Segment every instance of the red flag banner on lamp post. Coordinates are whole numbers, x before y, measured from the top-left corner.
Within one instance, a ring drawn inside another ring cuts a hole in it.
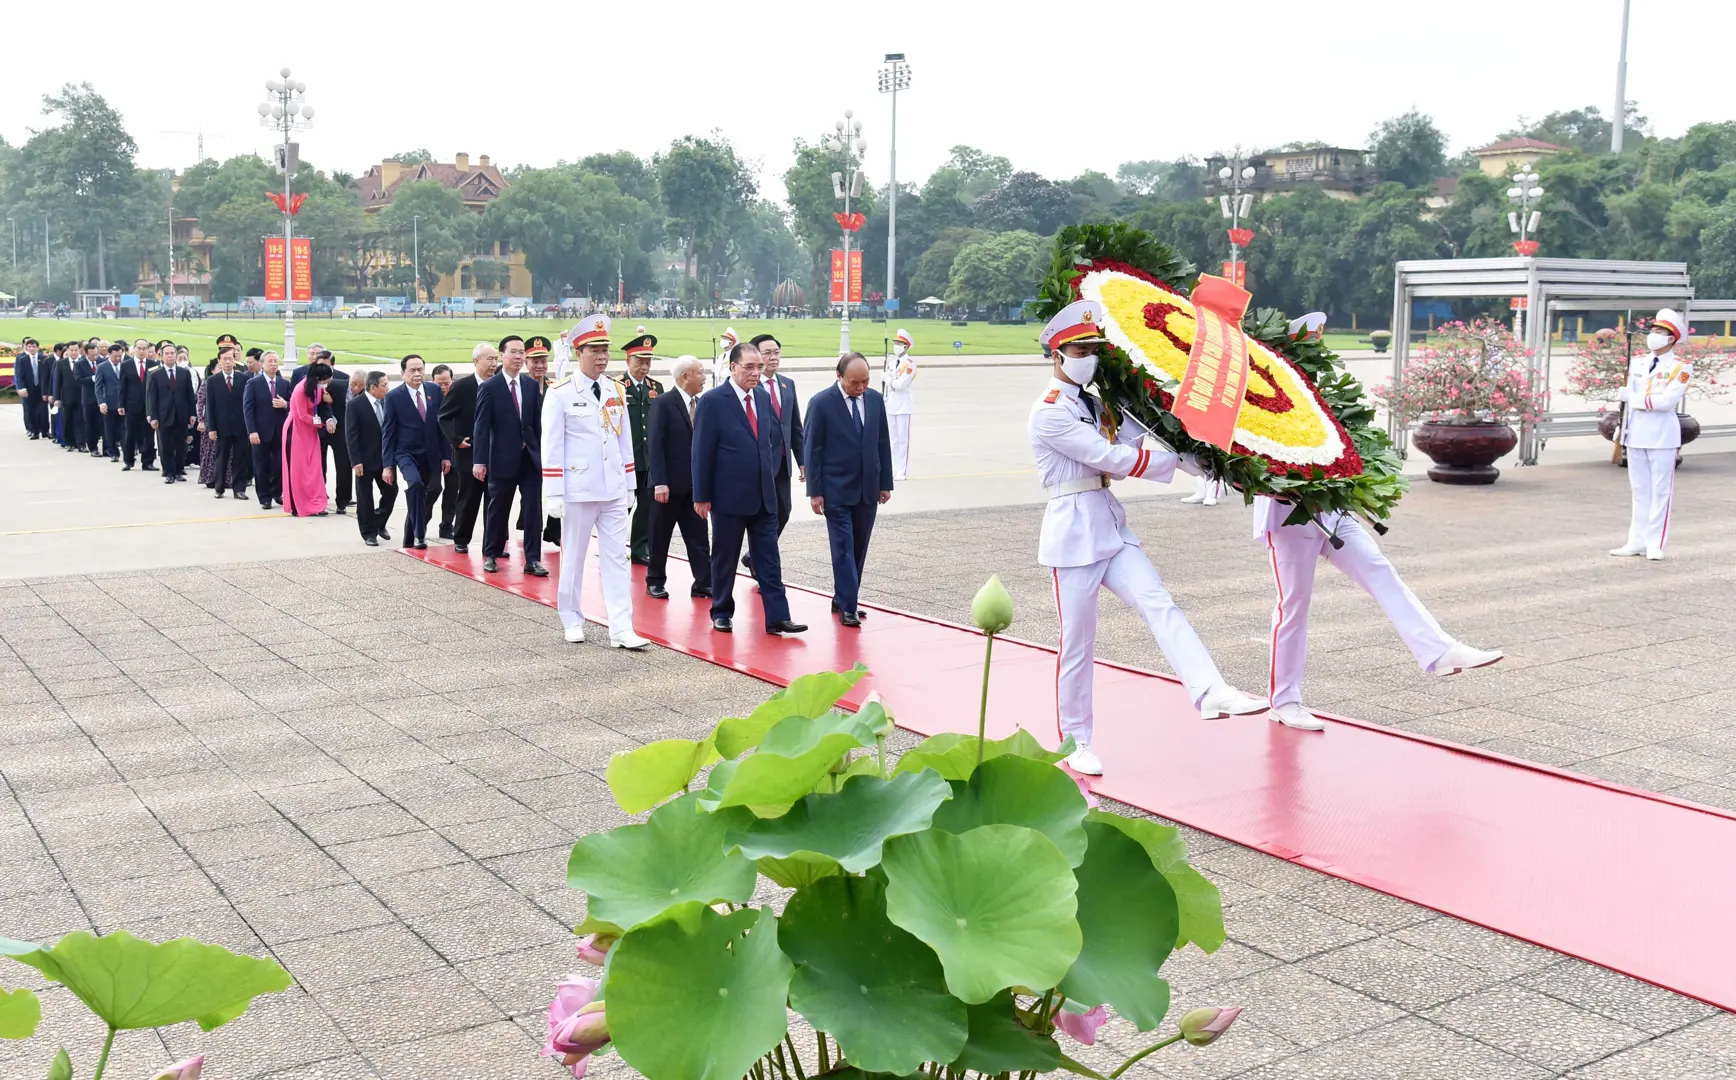
[[[288,273],[287,274],[286,242],[284,238],[275,237],[264,239],[264,298],[268,301],[286,301]]]
[[[1246,275],[1247,263],[1238,261],[1238,262],[1226,262],[1222,263],[1223,271],[1223,277],[1240,288],[1246,288]]]
[[[863,252],[859,249],[854,249],[849,252],[849,302],[853,305],[860,305],[863,300]]]
[[[829,301],[834,304],[843,304],[845,296],[845,252],[841,249],[834,249],[830,252],[831,258],[831,276]]]
[[[1172,410],[1190,436],[1229,452],[1234,441],[1237,418],[1246,393],[1249,369],[1248,341],[1240,325],[1251,298],[1250,293],[1224,278],[1202,275],[1192,293],[1196,330],[1189,361],[1175,396]]]
[[[845,269],[846,263],[845,254],[842,249],[832,249],[831,254],[831,270],[830,303],[841,304],[845,302],[846,292],[845,285],[848,278],[848,303],[859,306],[863,300],[863,252],[859,249],[853,249],[848,254],[848,274]]]
[[[295,302],[307,302],[312,300],[311,239],[295,238],[290,241],[290,299]]]
[[[1240,248],[1247,248],[1255,235],[1252,230],[1242,227],[1238,227],[1227,230],[1231,243]]]

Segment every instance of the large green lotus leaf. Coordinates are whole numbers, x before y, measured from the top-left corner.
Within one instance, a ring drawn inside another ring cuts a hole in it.
[[[256,995],[284,990],[292,983],[289,975],[277,962],[238,954],[185,937],[156,945],[122,930],[100,937],[79,930],[61,938],[54,946],[14,957],[64,985],[110,1027],[123,1030],[161,1027],[196,1019],[203,1030],[210,1031],[240,1016]]]
[[[883,780],[876,776],[859,775],[846,779],[837,794],[815,794],[805,797],[781,817],[762,819],[745,816],[734,818],[726,840],[750,858],[787,858],[803,852],[832,857],[847,871],[856,874],[880,862],[882,844],[888,837],[926,830],[938,807],[953,794],[949,785],[935,773],[926,771]]]
[[[909,1073],[928,1061],[950,1061],[963,1047],[967,1033],[965,1004],[947,992],[943,968],[932,950],[887,919],[884,884],[873,877],[833,877],[796,892],[779,922],[779,942],[786,955],[799,966],[790,986],[790,1005],[818,1029],[832,1034],[851,1063],[870,1072]]]
[[[1076,880],[1067,859],[1047,836],[1028,828],[996,824],[955,835],[936,828],[886,841],[881,866],[888,879],[887,904],[889,919],[930,946],[941,958],[949,991],[968,1004],[981,1004],[1009,985],[1056,986],[1077,957],[1083,942],[1076,915]]]
[[[786,1006],[793,966],[778,946],[777,917],[767,909],[743,909],[724,916],[704,908],[695,923],[671,919],[640,927],[625,935],[612,952],[606,987],[608,1023],[614,1044],[624,1061],[646,1076],[667,1080],[742,1080],[757,1059],[780,1043],[787,1031]]]
[[[1011,992],[1003,990],[985,1003],[968,1006],[968,1038],[960,1054],[950,1063],[954,1069],[975,1071],[984,1076],[1025,1071],[1046,1072],[1056,1069],[1061,1063],[1060,1048],[1053,1037],[1043,1035],[1024,1026],[1017,1017]]]
[[[1140,845],[1113,827],[1094,821],[1084,825],[1089,844],[1086,856],[1075,872],[1078,883],[1078,920],[1083,936],[1082,951],[1059,988],[1069,999],[1091,1006],[1107,1004],[1141,1031],[1156,1029],[1169,1008],[1169,985],[1158,973],[1177,941],[1178,914],[1174,891]]]
[[[1226,940],[1221,898],[1217,887],[1185,862],[1186,847],[1176,828],[1143,819],[1130,818],[1100,810],[1088,813],[1088,821],[1111,826],[1139,843],[1157,869],[1164,874],[1176,897],[1179,915],[1176,949],[1192,942],[1208,953],[1215,952]]]
[[[757,875],[751,860],[725,849],[726,822],[700,809],[698,793],[692,793],[654,810],[647,822],[587,836],[575,844],[568,863],[568,884],[587,893],[587,922],[602,921],[630,930],[674,905],[690,901],[708,904],[722,901],[745,902],[752,894]]]
[[[684,791],[706,766],[719,759],[711,738],[701,741],[682,739],[661,740],[612,757],[607,767],[606,780],[622,809],[628,814],[636,814],[654,807],[672,795]]]
[[[894,771],[900,773],[932,768],[947,780],[963,780],[970,777],[977,764],[977,736],[957,733],[943,733],[928,738],[904,754]],[[983,745],[983,761],[1010,755],[1052,764],[1065,758],[1072,750],[1048,751],[1025,729],[1019,728],[1011,735],[999,740],[986,740]]]
[[[827,712],[867,673],[866,667],[858,664],[850,672],[823,672],[800,676],[755,709],[748,717],[724,719],[713,736],[718,749],[724,758],[734,758],[758,745],[775,725],[789,717],[816,718]]]
[[[40,1023],[41,1015],[40,1001],[35,993],[26,987],[11,991],[0,988],[0,1039],[14,1040],[27,1038],[33,1034]]]
[[[826,878],[843,874],[844,870],[834,858],[809,852],[799,852],[788,858],[761,857],[754,862],[759,871],[775,883],[786,888],[800,888]]]
[[[707,798],[714,794],[717,807],[747,806],[761,816],[777,817],[811,792],[841,759],[852,750],[875,744],[875,733],[854,715],[833,711],[814,718],[796,716],[780,721],[763,739],[757,751],[736,763],[720,785],[708,785]]]
[[[1088,807],[1075,782],[1059,768],[1035,759],[1006,755],[985,761],[967,780],[952,782],[953,798],[934,813],[934,828],[960,834],[983,825],[1003,824],[1024,826],[1047,835],[1073,865],[1077,867],[1086,854],[1086,838],[1082,827]]]

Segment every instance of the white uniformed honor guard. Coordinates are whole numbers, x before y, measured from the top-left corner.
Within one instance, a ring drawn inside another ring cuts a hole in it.
[[[731,327],[727,327],[720,339],[720,352],[708,374],[708,389],[723,385],[729,382],[731,378],[729,356],[739,341],[736,331]]]
[[[883,397],[890,435],[890,450],[895,480],[907,480],[909,468],[911,427],[914,410],[912,385],[917,373],[917,366],[909,356],[913,341],[907,330],[900,328],[896,333],[893,353],[886,361],[883,373]]]
[[[573,356],[568,376],[550,385],[542,414],[543,493],[547,515],[563,519],[557,607],[567,642],[584,642],[581,600],[585,564],[593,528],[598,534],[602,584],[612,647],[642,649],[650,643],[633,632],[629,552],[629,522],[633,489],[634,457],[624,392],[619,383],[602,375],[609,364],[610,318],[594,314],[587,317],[566,336]]]
[[[1649,353],[1631,360],[1627,383],[1619,395],[1626,406],[1622,435],[1632,495],[1632,515],[1627,542],[1609,553],[1614,556],[1643,556],[1652,561],[1664,559],[1677,456],[1682,444],[1680,421],[1676,414],[1693,374],[1692,366],[1677,355],[1676,346],[1688,336],[1688,322],[1680,313],[1666,308],[1658,312],[1646,339]]]
[[[1062,736],[1072,736],[1077,747],[1066,763],[1077,773],[1100,776],[1104,767],[1092,749],[1094,652],[1099,589],[1106,588],[1143,616],[1164,656],[1205,718],[1252,714],[1266,710],[1267,701],[1244,695],[1227,685],[1199,638],[1175,604],[1126,521],[1125,510],[1109,489],[1110,480],[1132,477],[1167,483],[1179,463],[1189,472],[1198,470],[1154,437],[1152,449],[1140,445],[1147,433],[1130,419],[1121,421],[1083,389],[1095,374],[1102,316],[1100,304],[1081,300],[1063,309],[1046,326],[1039,339],[1055,360],[1054,378],[1032,409],[1028,429],[1040,478],[1049,497],[1039,539],[1039,563],[1052,569],[1060,624],[1056,687],[1058,724]]]

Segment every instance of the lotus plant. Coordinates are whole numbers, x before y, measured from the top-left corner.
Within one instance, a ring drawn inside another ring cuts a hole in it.
[[[571,1070],[573,1077],[582,1078],[587,1070],[590,1056],[610,1042],[604,1003],[596,998],[599,981],[576,975],[570,975],[557,986],[556,995],[549,1008],[547,1019],[547,1037],[541,1056],[554,1057]]]

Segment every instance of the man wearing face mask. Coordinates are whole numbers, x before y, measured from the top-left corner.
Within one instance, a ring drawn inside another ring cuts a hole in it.
[[[1621,443],[1626,447],[1633,512],[1626,544],[1610,551],[1611,556],[1643,556],[1652,561],[1664,559],[1676,461],[1682,443],[1680,425],[1676,412],[1693,374],[1692,365],[1676,355],[1676,345],[1687,337],[1688,323],[1680,313],[1666,308],[1657,313],[1646,339],[1650,354],[1633,358],[1620,398],[1626,405]]]
[[[1205,719],[1263,712],[1268,703],[1230,688],[1170,595],[1127,522],[1124,508],[1109,490],[1110,479],[1139,478],[1167,483],[1178,465],[1197,475],[1199,465],[1152,438],[1153,448],[1140,447],[1149,434],[1130,418],[1121,419],[1084,390],[1096,372],[1103,309],[1094,301],[1080,300],[1063,309],[1047,325],[1038,339],[1055,361],[1053,379],[1030,413],[1028,431],[1041,481],[1049,497],[1039,539],[1038,563],[1052,569],[1060,623],[1056,692],[1058,726],[1063,737],[1072,736],[1076,748],[1066,762],[1077,773],[1100,776],[1104,767],[1090,745],[1093,732],[1092,692],[1098,592],[1104,587],[1142,614],[1165,657]]]

